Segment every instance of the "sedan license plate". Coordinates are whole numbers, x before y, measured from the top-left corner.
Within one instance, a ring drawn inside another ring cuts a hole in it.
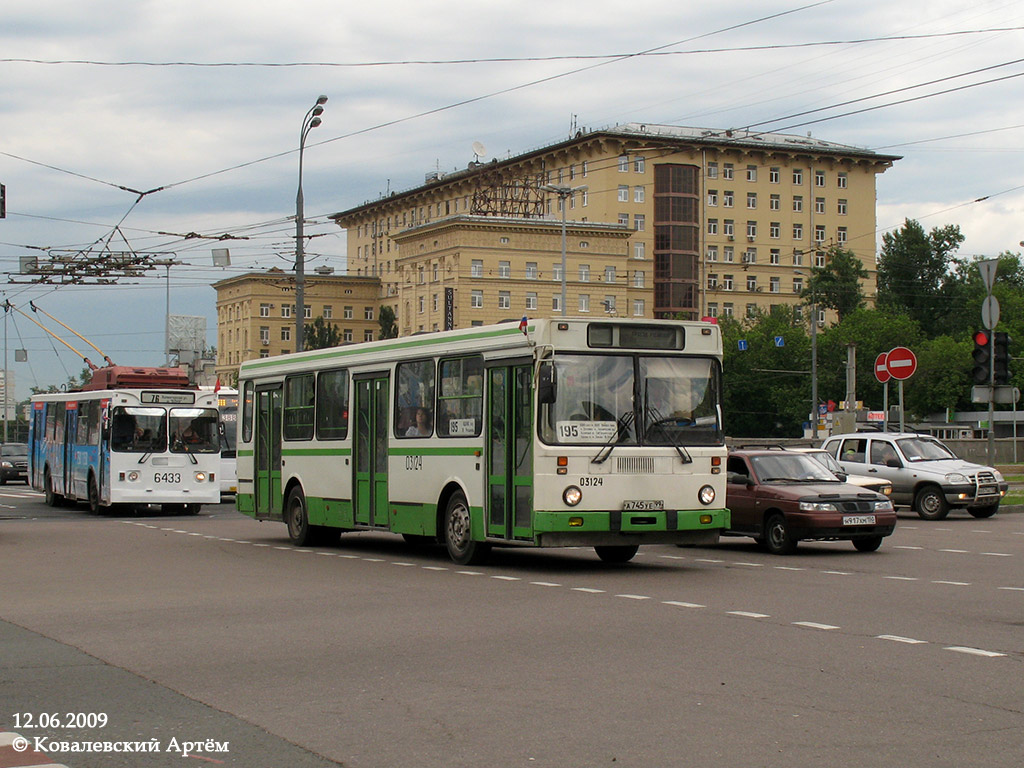
[[[660,510],[664,509],[664,500],[625,500],[622,507],[626,511],[639,511]]]
[[[874,515],[860,515],[856,516],[843,516],[843,526],[864,525],[873,525],[876,523],[876,519]]]

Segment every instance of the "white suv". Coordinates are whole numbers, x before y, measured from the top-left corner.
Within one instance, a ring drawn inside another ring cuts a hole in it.
[[[940,520],[946,517],[951,508],[965,508],[973,517],[984,518],[994,515],[1008,486],[1001,474],[995,469],[962,460],[934,437],[911,433],[864,433],[835,435],[825,440],[822,447],[837,459],[841,467],[849,473],[881,477],[893,483],[892,501],[895,505],[912,506],[925,520]]]

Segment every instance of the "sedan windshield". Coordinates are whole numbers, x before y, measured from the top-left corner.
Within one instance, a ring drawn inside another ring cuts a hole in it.
[[[919,437],[898,440],[898,444],[906,459],[911,462],[957,459],[957,457],[945,446],[935,439]]]
[[[838,478],[810,456],[799,454],[792,454],[779,452],[778,454],[755,456],[751,458],[754,470],[760,482],[840,482]]]
[[[557,388],[554,402],[543,404],[539,412],[541,438],[549,444],[634,445],[653,445],[676,446],[721,444],[718,365],[712,359],[629,355],[558,355],[548,365],[554,365]]]

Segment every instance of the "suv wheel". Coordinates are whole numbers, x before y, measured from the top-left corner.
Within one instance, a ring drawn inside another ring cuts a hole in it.
[[[919,491],[915,499],[914,507],[920,517],[926,520],[941,520],[947,518],[949,507],[940,488],[936,486],[926,486]]]
[[[772,514],[766,522],[763,541],[766,548],[770,553],[781,555],[792,554],[796,549],[797,541],[792,535],[782,514]]]
[[[980,507],[969,508],[968,511],[974,518],[987,518],[993,516],[997,511],[999,507],[998,501],[996,504]]]

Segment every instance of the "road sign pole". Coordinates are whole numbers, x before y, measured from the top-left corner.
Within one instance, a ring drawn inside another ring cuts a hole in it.
[[[900,433],[905,432],[904,407],[904,384],[903,379],[899,379],[899,397],[900,419]]]
[[[888,393],[889,395],[888,386],[888,380],[883,385],[883,432],[888,432]]]

